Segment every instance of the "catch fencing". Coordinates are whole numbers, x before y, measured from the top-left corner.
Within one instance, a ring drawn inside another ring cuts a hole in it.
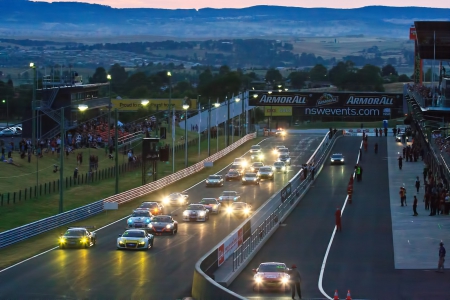
[[[107,198],[73,210],[50,217],[28,224],[0,233],[0,248],[2,248],[64,225],[90,217],[103,211],[103,206],[105,202],[115,202],[122,204],[133,200],[172,184],[179,180],[189,176],[203,169],[204,167],[204,162],[214,162],[226,155],[248,141],[256,137],[256,133],[252,133],[247,135],[224,149],[192,166],[150,183]]]

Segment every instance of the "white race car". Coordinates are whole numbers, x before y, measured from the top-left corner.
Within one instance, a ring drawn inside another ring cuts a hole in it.
[[[128,220],[127,219],[127,224],[128,228],[148,228],[151,221],[152,215],[148,210],[134,210],[132,214]]]
[[[201,221],[205,222],[205,221],[209,220],[209,211],[204,205],[200,204],[190,204],[183,213],[183,221]]]
[[[172,193],[168,196],[163,199],[163,203],[166,205],[182,206],[187,204],[188,202],[189,196],[186,194],[175,192],[177,193]]]
[[[153,247],[154,239],[154,235],[150,234],[145,230],[139,229],[127,229],[123,234],[119,234],[119,236],[117,239],[117,250],[125,249],[142,250],[147,250]]]

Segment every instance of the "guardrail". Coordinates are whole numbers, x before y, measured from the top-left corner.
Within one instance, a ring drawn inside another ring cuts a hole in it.
[[[88,205],[75,209],[50,217],[31,223],[19,227],[0,233],[0,248],[2,248],[45,232],[59,227],[97,214],[103,211],[103,200],[100,200]]]
[[[103,202],[116,202],[120,205],[160,189],[203,169],[204,167],[204,162],[213,162],[218,160],[246,142],[256,137],[256,133],[252,133],[245,136],[231,145],[209,157],[192,166],[150,183],[107,198],[76,209],[28,224],[0,233],[0,248],[5,247],[61,226],[90,217],[103,211]]]
[[[224,244],[229,242],[228,239],[233,238],[238,232],[238,236],[246,237],[242,244],[234,250],[232,259],[233,269],[231,281],[240,273],[235,271],[239,268],[243,268],[249,260],[272,234],[275,230],[277,224],[284,220],[296,206],[297,203],[308,190],[312,182],[311,178],[311,174],[307,174],[306,178],[302,181],[303,169],[291,179],[287,185],[263,204],[250,219],[248,219],[229,235],[200,259],[195,265],[192,289],[192,295],[196,300],[219,299],[247,299],[225,288],[223,285],[227,286],[226,282],[219,283],[215,281],[214,273],[219,267],[219,257],[227,258],[223,252]],[[338,131],[330,140],[328,132],[319,146],[307,162],[315,164],[315,175],[322,171],[323,165],[337,138],[342,136],[342,131]],[[268,213],[264,207],[278,201],[279,198],[282,202],[281,205],[276,204],[276,209]],[[255,224],[257,229],[249,232]]]

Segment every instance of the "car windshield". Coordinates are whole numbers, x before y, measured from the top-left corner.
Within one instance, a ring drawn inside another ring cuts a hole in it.
[[[65,234],[63,235],[66,236],[84,236],[85,234],[85,230],[67,230]]]
[[[212,198],[205,198],[201,200],[200,203],[203,204],[216,204],[216,200]]]
[[[334,159],[341,159],[342,157],[342,155],[340,154],[333,154],[332,157]]]
[[[177,193],[173,193],[168,196],[171,198],[179,198],[181,195]]]
[[[289,155],[285,154],[281,155],[280,156],[281,159],[285,159],[289,158]]]
[[[264,166],[264,164],[260,162],[256,162],[258,163],[253,163],[253,166],[256,167],[260,167]]]
[[[143,237],[141,238],[145,237],[145,233],[142,231],[127,231],[123,233],[122,237]]]
[[[220,176],[216,175],[212,175],[208,177],[208,179],[217,180],[221,179],[220,178]]]
[[[251,150],[260,150],[261,148],[261,146],[257,145],[253,146],[251,146]]]
[[[233,203],[232,206],[234,208],[241,208],[245,207],[245,203]]]
[[[152,218],[152,222],[158,222],[171,223],[172,221],[171,217],[167,216],[157,216]]]
[[[147,211],[135,211],[134,213],[133,211],[132,217],[150,217],[150,213]]]
[[[283,149],[279,149],[279,152],[288,152],[290,151],[286,148],[281,148]]]
[[[285,272],[286,268],[285,265],[281,264],[263,264],[258,268],[258,272]]]
[[[233,175],[238,174],[238,172],[233,170],[234,171],[229,171],[228,174]]]
[[[261,169],[260,167],[260,172],[268,172],[272,170],[270,167],[262,167]]]
[[[142,203],[140,207],[143,208],[152,208],[157,207],[157,203],[153,202],[144,202],[146,203]]]
[[[202,210],[204,209],[203,205],[189,205],[187,208],[187,210]]]
[[[277,151],[278,150],[286,147],[284,146],[276,146]]]
[[[276,162],[275,161],[274,166],[285,166],[284,162]]]
[[[248,174],[246,174],[245,177],[250,177],[248,178],[256,177],[256,174],[252,173]]]
[[[235,196],[236,194],[236,192],[228,191],[224,191],[222,194],[222,196]]]

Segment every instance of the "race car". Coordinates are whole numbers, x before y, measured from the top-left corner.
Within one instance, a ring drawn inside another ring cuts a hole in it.
[[[238,165],[242,167],[242,168],[246,168],[248,165],[248,163],[246,159],[244,158],[235,158],[233,164],[234,165]]]
[[[160,204],[156,202],[143,202],[137,210],[145,210],[149,211],[152,215],[158,215],[163,213],[163,206]]]
[[[231,215],[233,215],[241,217],[248,217],[251,213],[251,205],[248,204],[244,202],[235,202],[226,208],[226,212]]]
[[[280,128],[276,130],[275,135],[277,137],[285,137],[286,135],[286,131],[284,129]]]
[[[171,233],[173,236],[176,232],[177,234],[178,226],[178,222],[173,219],[170,215],[160,215],[158,216],[154,216],[151,220],[149,227],[153,232],[157,234],[160,233],[160,234],[166,232]]]
[[[273,149],[273,154],[279,155],[279,149],[286,148],[285,146],[281,145],[280,146],[276,146],[274,150]]]
[[[251,168],[250,168],[252,172],[258,172],[259,169],[265,165],[261,162],[254,162],[253,164],[252,162]]]
[[[256,293],[264,289],[278,289],[282,291],[289,291],[290,289],[289,283],[290,279],[288,272],[289,270],[284,263],[272,262],[268,262],[264,263],[261,263],[257,269],[253,269],[254,275],[254,282],[253,289]]]
[[[259,185],[260,183],[260,179],[257,175],[256,173],[247,173],[243,176],[242,181],[242,185],[251,184]]]
[[[230,169],[226,175],[225,174],[226,181],[236,180],[240,180],[242,175],[241,174],[240,172],[234,169]]]
[[[174,192],[176,193],[172,193],[163,199],[163,202],[165,205],[182,206],[186,205],[188,203],[189,197],[187,194],[180,193],[178,192]]]
[[[261,167],[258,172],[257,175],[260,179],[267,179],[274,180],[274,173],[272,167],[268,166],[263,166],[265,167]]]
[[[340,153],[336,153],[332,154],[330,160],[332,165],[333,164],[344,164],[344,156]]]
[[[223,176],[221,175],[209,175],[207,179],[205,181],[206,187],[213,186],[223,186],[224,184]]]
[[[190,204],[183,213],[183,221],[201,221],[205,222],[210,219],[209,218],[209,211],[204,205],[200,204]]]
[[[282,172],[286,173],[287,172],[287,168],[284,162],[278,161],[274,163],[273,167],[274,171],[278,172]]]
[[[398,142],[402,142],[402,134],[397,134],[395,138],[395,141]]]
[[[255,146],[251,146],[250,151],[250,156],[252,161],[262,161],[264,158],[264,156],[261,150],[261,146],[259,145],[253,145]]]
[[[141,229],[128,229],[123,233],[118,235],[117,242],[117,250],[125,249],[140,250],[147,250],[153,248],[154,240],[154,236],[145,230]]]
[[[240,199],[240,195],[235,191],[223,191],[221,195],[220,195],[218,199],[220,203],[225,202],[234,202],[239,200]]]
[[[289,155],[287,154],[281,154],[278,159],[278,161],[284,162],[286,166],[287,165],[291,165],[291,159]]]
[[[127,224],[128,228],[147,228],[150,223],[153,216],[148,210],[134,210],[132,214],[128,220],[127,219]]]
[[[290,153],[288,148],[280,148],[278,151],[278,155],[280,156],[284,154],[284,155],[288,155],[289,157]]]
[[[210,211],[208,212],[213,213],[218,214],[219,213],[221,209],[221,205],[216,198],[204,198],[198,203],[203,205]]]
[[[60,236],[59,241],[59,247],[62,249],[71,247],[75,247],[88,248],[96,244],[96,233],[88,230],[96,227],[92,226],[80,226],[78,227],[69,227],[65,233]]]

